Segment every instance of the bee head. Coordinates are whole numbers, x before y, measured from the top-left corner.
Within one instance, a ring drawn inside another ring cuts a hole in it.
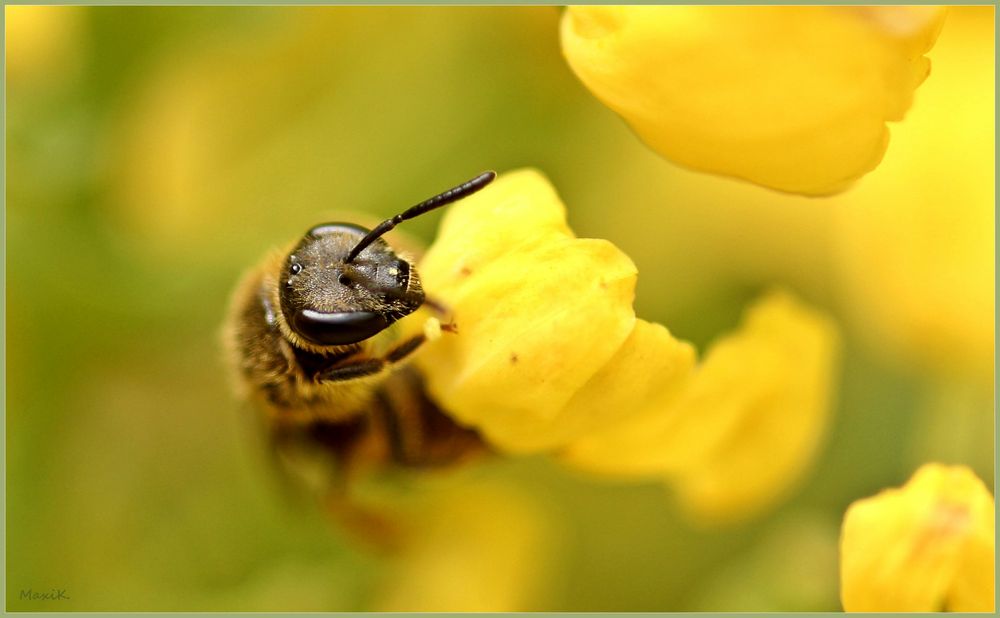
[[[342,223],[327,223],[312,228],[289,254],[282,267],[279,295],[282,311],[294,333],[317,345],[348,345],[372,337],[397,320],[415,311],[423,302],[424,296],[417,273],[408,260],[399,257],[382,238],[375,239],[351,261],[347,259],[350,252],[370,231],[357,225]]]
[[[347,345],[360,342],[377,334],[399,319],[415,311],[425,300],[418,274],[409,261],[398,256],[381,236],[402,222],[461,198],[481,189],[495,178],[495,172],[486,172],[465,183],[418,204],[368,230],[355,224],[329,223],[313,227],[287,256],[282,266],[279,288],[280,308],[292,331],[310,343],[322,346]]]

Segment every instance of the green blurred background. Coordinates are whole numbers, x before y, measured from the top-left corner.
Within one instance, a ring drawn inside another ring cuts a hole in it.
[[[228,297],[240,274],[264,254],[338,211],[384,217],[486,169],[539,168],[552,180],[569,208],[569,221],[579,236],[609,238],[636,261],[640,274],[636,311],[702,348],[735,324],[746,304],[767,286],[782,284],[839,319],[846,345],[833,422],[814,469],[781,507],[740,525],[708,530],[683,518],[662,486],[612,484],[568,472],[544,458],[498,460],[456,472],[457,486],[496,487],[524,505],[518,516],[533,520],[521,556],[530,580],[499,609],[594,611],[837,610],[837,528],[849,502],[903,482],[926,460],[966,463],[993,486],[993,263],[960,264],[963,284],[990,300],[959,313],[954,329],[989,323],[971,334],[989,353],[962,357],[968,346],[922,354],[921,339],[894,334],[893,343],[866,323],[866,307],[902,300],[864,297],[863,272],[841,258],[857,220],[843,222],[844,214],[876,205],[865,189],[878,182],[879,169],[844,196],[825,200],[793,197],[676,168],[647,149],[578,83],[559,54],[557,8],[164,8],[7,7],[6,373],[8,610],[302,610],[431,609],[403,596],[395,559],[366,550],[313,510],[289,505],[273,481],[248,411],[233,398],[218,337]],[[934,112],[928,102],[992,96],[992,8],[952,15],[931,58],[936,72],[919,91],[911,115]],[[963,222],[992,259],[992,112],[977,125],[940,128],[949,143],[913,164],[884,162],[903,186],[926,181],[927,159],[976,148],[989,177],[949,177],[948,183],[979,182],[989,195],[989,213]],[[972,78],[949,70],[946,58],[983,57],[969,93],[946,90]],[[430,243],[440,214],[407,223],[408,232]],[[27,590],[65,589],[70,599],[48,603],[19,598]],[[498,518],[489,501],[470,499],[474,519]],[[909,118],[893,130],[893,140],[904,140]]]

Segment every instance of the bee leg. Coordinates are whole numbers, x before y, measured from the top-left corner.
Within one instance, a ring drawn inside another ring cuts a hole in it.
[[[378,405],[375,410],[384,426],[385,433],[392,458],[397,463],[406,464],[410,459],[400,420],[395,412],[392,400],[384,391],[380,390],[377,394]]]
[[[415,468],[427,468],[454,463],[485,451],[483,443],[472,430],[461,428],[437,407],[424,390],[424,383],[418,372],[410,367],[394,373],[387,379],[386,387],[377,392],[377,404],[372,407],[372,411],[385,439],[392,461],[403,466]]]
[[[351,498],[346,491],[333,491],[325,499],[324,504],[330,516],[336,521],[340,528],[347,530],[354,540],[362,543],[365,547],[387,555],[397,553],[404,545],[404,529],[398,520],[393,518],[390,514],[373,507],[366,506]]]
[[[345,381],[377,374],[381,372],[387,365],[386,360],[379,358],[365,359],[324,370],[316,375],[316,379],[320,381]]]
[[[389,351],[384,359],[390,363],[396,363],[402,360],[411,354],[423,344],[426,342],[426,336],[422,334],[418,334],[404,341]]]
[[[404,341],[388,352],[384,358],[372,358],[362,359],[321,371],[316,375],[316,379],[322,381],[345,381],[378,374],[391,365],[399,362],[411,354],[425,342],[426,338],[422,333]]]

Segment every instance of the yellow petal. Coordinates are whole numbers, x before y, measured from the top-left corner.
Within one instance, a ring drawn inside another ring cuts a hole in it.
[[[636,320],[632,308],[636,271],[631,261],[608,241],[574,238],[565,226],[562,205],[546,180],[534,171],[504,175],[489,188],[450,208],[438,237],[419,267],[427,293],[449,307],[458,330],[427,346],[418,361],[428,379],[429,392],[459,421],[478,427],[496,446],[516,453],[548,449],[566,440],[569,401],[617,352],[632,331]],[[604,410],[589,420],[577,415],[571,422],[585,427],[598,426],[616,410]]]
[[[692,344],[675,339],[664,326],[638,319],[632,332],[615,355],[587,384],[576,393],[564,410],[565,421],[574,431],[563,432],[568,436],[612,432],[619,426],[641,416],[651,400],[670,397],[686,385],[694,368],[696,352]],[[600,419],[601,424],[583,423],[586,419]]]
[[[717,409],[730,414],[728,432],[706,453],[702,461],[670,475],[684,505],[700,518],[721,521],[748,516],[771,504],[788,492],[805,473],[816,454],[830,414],[839,343],[836,330],[830,319],[780,291],[762,298],[749,310],[745,325],[735,336],[709,352],[696,385],[680,405],[682,414],[692,419],[713,415]]]
[[[922,467],[903,488],[887,490],[873,497],[854,502],[846,512],[841,537],[841,597],[846,611],[994,611],[994,501],[988,490],[972,471],[965,467],[929,464]]]
[[[838,192],[878,164],[889,142],[885,120],[899,120],[909,106],[914,90],[928,74],[929,62],[922,56],[931,46],[944,20],[944,10],[933,7],[881,7],[877,10],[848,7],[696,7],[580,6],[567,9],[561,27],[562,50],[573,71],[599,99],[624,118],[643,140],[670,160],[695,169],[741,178],[778,190],[814,195]]]
[[[472,274],[501,256],[533,248],[553,239],[573,238],[573,234],[566,223],[566,210],[554,189],[540,173],[532,170],[523,170],[502,175],[485,190],[449,207],[441,223],[436,242],[421,261],[420,270],[423,280],[433,282],[434,292],[442,295],[459,286]]]
[[[686,506],[702,519],[722,520],[750,514],[775,500],[799,478],[814,456],[828,416],[837,337],[829,320],[781,292],[772,293],[759,300],[749,311],[742,328],[714,344],[690,380],[677,395],[676,390],[660,392],[635,418],[581,439],[566,449],[566,460],[587,469],[610,473],[668,476]]]

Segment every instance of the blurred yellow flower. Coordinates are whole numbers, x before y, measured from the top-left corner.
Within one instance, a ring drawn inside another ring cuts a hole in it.
[[[945,10],[937,7],[824,7],[570,6],[563,18],[561,32],[563,53],[574,72],[600,100],[623,117],[646,143],[671,160],[694,169],[741,178],[782,191],[814,195],[836,193],[876,167],[886,149],[889,135],[884,122],[901,119],[910,105],[914,91],[929,73],[929,61],[922,55],[931,48],[944,20]]]
[[[934,50],[935,76],[921,90],[921,102],[894,134],[894,146],[876,173],[836,201],[835,237],[847,308],[874,348],[906,364],[914,364],[992,387],[994,374],[995,290],[995,178],[994,7],[950,8],[948,24]]]
[[[83,13],[81,7],[71,6],[23,6],[5,6],[5,34],[6,76],[10,81],[9,85],[18,87],[59,83],[78,68],[80,59]]]
[[[903,488],[887,490],[873,497],[853,503],[846,513],[841,536],[841,600],[846,611],[994,611],[995,502],[985,486],[967,467],[927,464],[919,469]]]
[[[401,191],[439,167],[434,158],[451,156],[483,128],[483,113],[501,103],[491,94],[498,90],[520,102],[522,98],[491,70],[485,72],[478,53],[498,57],[499,45],[516,46],[523,59],[514,58],[506,70],[517,71],[547,51],[554,61],[530,63],[544,71],[561,69],[561,61],[540,34],[554,29],[556,11],[550,7],[425,7],[308,6],[248,9],[243,14],[259,16],[238,26],[213,29],[213,35],[177,43],[166,53],[155,55],[113,121],[108,152],[112,193],[106,205],[139,249],[170,259],[233,260],[232,250],[270,243],[276,229],[297,230],[339,211],[397,207]],[[489,23],[499,39],[473,54],[456,53],[479,24]],[[497,156],[487,148],[479,156],[491,161]],[[436,44],[426,44],[430,32]]]
[[[780,291],[764,297],[750,312],[743,329],[716,344],[696,371],[694,346],[674,338],[665,327],[636,318],[632,304],[637,273],[631,261],[608,241],[575,238],[565,223],[565,210],[548,181],[535,171],[520,171],[501,176],[492,186],[449,209],[437,239],[419,266],[426,290],[450,309],[459,334],[442,336],[422,350],[416,361],[426,376],[431,394],[460,422],[476,427],[498,450],[515,453],[560,451],[567,462],[593,471],[639,477],[669,478],[695,513],[720,520],[749,513],[771,503],[801,474],[814,454],[827,417],[836,346],[836,331],[827,319]]]
[[[549,557],[554,534],[543,513],[526,494],[505,483],[479,478],[428,478],[418,479],[419,489],[405,494],[372,488],[388,511],[392,512],[404,530],[404,540],[397,554],[392,557],[373,609],[388,612],[412,611],[429,612],[509,612],[535,609],[547,578]]]
[[[722,521],[752,514],[771,504],[799,479],[815,454],[824,431],[829,412],[837,344],[836,329],[828,319],[783,292],[773,292],[758,300],[749,310],[740,329],[717,341],[679,394],[665,393],[667,398],[653,399],[637,416],[577,441],[564,452],[568,461],[585,468],[608,473],[665,476],[678,492],[683,504],[703,521]]]

